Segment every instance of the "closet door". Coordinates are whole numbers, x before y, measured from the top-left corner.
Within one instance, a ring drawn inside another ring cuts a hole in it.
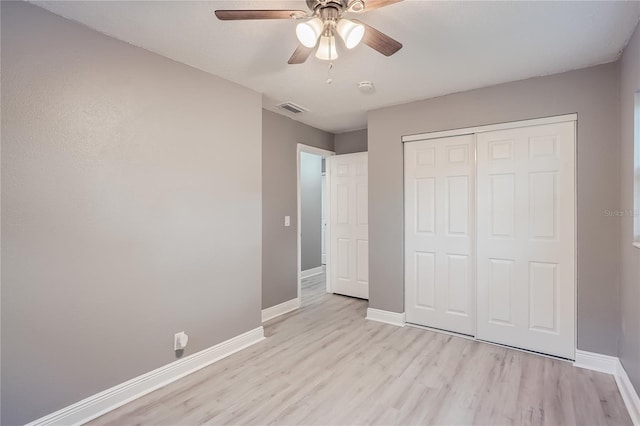
[[[478,213],[477,246],[478,338],[489,341],[573,359],[575,355],[575,133],[574,122],[568,122],[477,134],[477,209]]]
[[[330,189],[329,224],[329,251],[328,274],[330,281],[331,292],[359,298],[368,299],[369,295],[368,268],[368,153],[360,153],[331,156],[326,159],[327,171],[329,178]]]
[[[475,174],[475,139],[473,135],[461,136],[405,143],[405,309],[407,322],[428,326],[470,335],[475,335],[475,273],[474,232],[475,216],[474,212]]]

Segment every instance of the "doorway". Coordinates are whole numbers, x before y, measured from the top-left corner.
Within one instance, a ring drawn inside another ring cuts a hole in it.
[[[302,144],[297,144],[297,214],[298,296],[300,300],[309,293],[325,292],[326,283],[326,263],[329,259],[326,255],[327,207],[328,187],[326,183],[326,158],[335,155],[334,152]]]

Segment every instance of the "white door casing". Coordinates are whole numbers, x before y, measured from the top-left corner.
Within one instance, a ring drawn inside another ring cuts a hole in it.
[[[329,177],[329,246],[328,254],[330,267],[328,271],[329,286],[333,293],[368,299],[369,295],[368,260],[368,158],[367,152],[354,154],[338,155],[326,159],[326,170]]]
[[[475,240],[475,140],[474,135],[457,136],[405,143],[405,289],[406,320],[409,322],[475,336]]]
[[[326,173],[323,172],[321,182],[321,194],[322,198],[321,203],[321,211],[322,209],[321,218],[321,264],[326,266],[326,228],[327,224],[326,215],[326,210],[327,206],[326,199],[327,194],[326,187]],[[326,168],[326,162],[325,165]]]
[[[477,134],[477,275],[478,313],[477,338],[489,341],[572,359],[575,354],[575,122],[566,122],[481,133]]]

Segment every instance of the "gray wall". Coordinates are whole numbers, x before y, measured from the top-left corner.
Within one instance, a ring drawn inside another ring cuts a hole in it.
[[[185,330],[190,336],[186,356],[261,325],[261,95],[200,71],[105,36],[26,3],[1,2],[2,81],[2,416],[3,424],[22,424],[175,360],[173,334]]]
[[[619,219],[621,227],[621,278],[620,287],[621,323],[619,357],[637,392],[640,393],[640,249],[632,247],[633,235],[633,219],[630,214]],[[621,116],[620,129],[620,210],[630,211],[634,209],[633,200],[633,187],[634,173],[633,166],[634,144],[634,93],[640,90],[640,24],[626,49],[620,62],[620,112]]]
[[[368,150],[367,129],[363,129],[354,131],[336,134],[334,139],[335,147],[335,151],[337,155],[361,152],[365,152]]]
[[[263,247],[262,262],[262,309],[296,298],[297,294],[297,199],[296,156],[297,142],[333,151],[334,135],[314,128],[267,110],[263,110],[262,123],[263,135],[262,166],[263,222],[262,243]],[[291,227],[284,227],[284,215],[291,215]]]
[[[303,271],[321,266],[322,209],[322,157],[318,155],[302,152],[300,162],[301,215],[301,270]]]
[[[618,180],[618,90],[618,63],[612,63],[585,69],[510,83],[372,111],[368,115],[369,183],[370,307],[397,312],[404,312],[403,265],[403,154],[401,136],[412,134],[573,113],[578,113],[577,159],[577,216],[578,238],[577,257],[578,279],[578,347],[584,350],[617,355],[619,321],[618,266],[619,244],[619,222],[603,214],[605,209],[614,209],[619,205]]]

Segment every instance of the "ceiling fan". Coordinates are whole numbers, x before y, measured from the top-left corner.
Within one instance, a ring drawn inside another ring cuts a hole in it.
[[[403,0],[306,0],[307,6],[311,12],[300,10],[216,10],[215,15],[221,20],[293,19],[298,20],[306,20],[297,25],[296,34],[300,44],[289,59],[288,64],[300,64],[305,62],[317,46],[316,57],[323,60],[333,60],[339,57],[336,49],[336,35],[340,36],[347,49],[352,49],[361,42],[386,56],[391,56],[402,48],[402,44],[387,35],[356,19],[347,19],[342,16],[346,13],[361,13],[397,3]]]

